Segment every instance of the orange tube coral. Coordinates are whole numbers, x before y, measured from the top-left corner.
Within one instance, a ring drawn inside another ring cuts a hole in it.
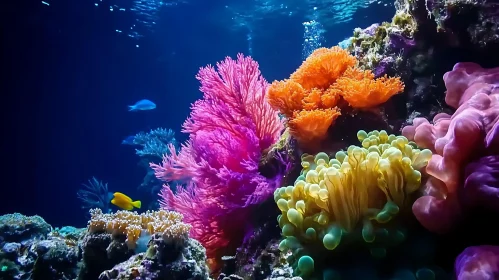
[[[405,87],[399,78],[393,78],[383,77],[376,79],[371,71],[362,70],[356,67],[357,59],[345,50],[338,47],[333,47],[329,49],[323,48],[316,49],[287,80],[273,82],[268,91],[267,95],[268,101],[274,109],[277,109],[289,119],[290,133],[305,145],[322,140],[326,137],[327,130],[340,115],[340,111],[337,107],[342,97],[352,108],[361,109],[368,109],[379,105],[385,102],[392,96],[402,91]]]
[[[328,129],[340,114],[340,113],[335,107],[330,109],[321,109],[308,111],[304,110],[295,113],[293,117],[289,122],[288,125],[290,129],[290,133],[297,138],[298,141],[302,143],[311,143],[317,141],[323,140],[325,137]]]
[[[340,93],[344,100],[348,102],[351,107],[361,109],[371,108],[379,105],[385,102],[394,95],[404,90],[404,86],[399,77],[393,77],[389,78],[386,76],[375,79],[371,71],[364,71],[364,74],[359,70],[353,69],[345,71],[345,75],[337,80],[333,87],[336,91]]]
[[[301,84],[304,89],[310,90],[313,88],[326,89],[338,79],[348,68],[356,65],[357,61],[355,57],[351,55],[346,51],[339,47],[333,47],[329,49],[325,48],[320,48],[314,51],[289,78]]]
[[[294,81],[290,80],[284,80],[282,81],[274,81],[269,87],[267,94],[267,99],[270,104],[273,108],[277,109],[283,114],[287,116],[288,118],[293,116],[293,112],[297,111],[302,109],[302,103],[306,93],[302,86],[298,83]]]

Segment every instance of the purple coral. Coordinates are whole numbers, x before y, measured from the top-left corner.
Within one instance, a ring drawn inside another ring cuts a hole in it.
[[[373,24],[362,30],[361,32],[366,34],[370,36],[374,36],[376,32],[376,31],[380,25],[377,23],[373,23]]]
[[[426,169],[427,173],[431,176],[426,186],[425,195],[419,198],[413,205],[413,211],[419,221],[428,229],[435,232],[447,232],[460,217],[464,206],[471,207],[479,202],[487,201],[486,206],[496,208],[499,203],[499,196],[494,195],[498,187],[496,157],[498,153],[499,93],[499,68],[485,69],[474,63],[457,63],[452,70],[444,75],[444,80],[447,88],[446,103],[457,109],[453,115],[439,114],[433,119],[434,124],[430,124],[426,119],[416,118],[411,126],[405,127],[402,132],[404,136],[416,142],[420,147],[431,149],[434,154]],[[463,171],[468,164],[468,173],[464,175]]]
[[[416,45],[415,40],[407,37],[402,34],[394,32],[390,33],[389,34],[389,44],[388,44],[390,48],[395,51],[399,51],[405,54],[405,53],[411,49]]]
[[[455,271],[456,279],[461,280],[471,279],[490,280],[499,279],[499,246],[490,246],[487,245],[483,246],[467,247],[457,258],[455,264]]]
[[[463,190],[459,197],[463,204],[472,206],[475,205],[481,205],[499,213],[499,155],[495,155],[491,156],[485,156],[476,161],[471,163],[466,166],[465,175],[466,181],[465,179]]]
[[[222,62],[217,64],[217,70],[210,66],[201,69],[196,79],[200,80],[203,99],[194,102],[189,119],[183,124],[184,132],[191,133],[188,142],[184,144],[178,154],[172,145],[170,155],[165,156],[161,165],[151,164],[158,178],[166,181],[183,179],[190,182],[187,188],[179,188],[175,195],[167,185],[162,190],[160,203],[163,208],[179,211],[184,215],[184,221],[192,225],[191,235],[202,243],[207,250],[207,254],[213,269],[219,268],[217,264],[223,255],[233,254],[242,241],[249,226],[252,205],[259,203],[271,196],[275,188],[279,185],[282,174],[278,174],[272,179],[268,179],[259,173],[258,166],[262,152],[277,140],[283,127],[277,111],[271,108],[265,98],[268,84],[261,75],[257,63],[249,57],[238,55],[237,61],[227,58]]]

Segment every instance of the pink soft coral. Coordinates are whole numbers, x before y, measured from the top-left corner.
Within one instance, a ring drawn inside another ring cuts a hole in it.
[[[446,103],[457,109],[453,115],[443,114],[436,115],[432,125],[427,120],[419,118],[415,119],[413,125],[404,128],[402,132],[404,136],[414,141],[422,148],[427,148],[435,152],[425,171],[431,176],[427,184],[426,194],[415,202],[413,206],[413,211],[419,221],[428,229],[437,232],[444,232],[450,229],[459,217],[463,209],[459,194],[463,188],[465,179],[464,170],[467,164],[484,156],[498,153],[499,149],[498,145],[499,101],[499,68],[485,69],[474,63],[457,63],[452,70],[444,75],[444,81],[447,88]]]
[[[269,180],[258,172],[258,164],[263,150],[269,148],[278,138],[283,127],[277,111],[271,108],[265,99],[268,84],[261,76],[257,63],[250,58],[238,55],[237,61],[227,58],[222,62],[217,64],[217,71],[210,66],[201,69],[196,77],[200,81],[204,99],[195,102],[190,116],[183,126],[183,132],[190,133],[190,137],[178,153],[170,146],[171,153],[165,157],[161,165],[151,164],[158,178],[166,181],[177,180],[185,180],[190,182],[186,188],[180,188],[175,195],[166,184],[162,191],[160,203],[163,208],[179,211],[184,215],[184,221],[193,225],[191,235],[202,243],[205,247],[213,269],[217,269],[222,255],[231,255],[242,240],[249,225],[251,206],[258,203],[271,196],[275,188],[279,185],[280,176]]]

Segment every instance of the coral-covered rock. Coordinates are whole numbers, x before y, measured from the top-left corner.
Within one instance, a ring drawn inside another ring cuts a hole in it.
[[[475,0],[469,1],[465,0],[445,1],[428,1],[430,4],[428,8],[431,9],[432,14],[441,31],[456,44],[462,45],[470,43],[477,46],[481,49],[491,48],[499,46],[499,16],[497,12],[497,2],[493,1],[479,0]]]
[[[111,269],[102,272],[98,278],[99,280],[124,279],[146,279],[157,280],[162,279],[181,280],[185,279],[200,280],[209,279],[206,263],[206,251],[196,240],[189,239],[182,243],[165,241],[159,234],[155,234],[151,238],[147,252],[138,254],[131,257],[127,260],[115,266]]]
[[[41,217],[36,215],[34,216],[26,216],[19,213],[13,213],[0,216],[0,244],[4,242],[16,242],[24,244],[29,243],[37,239],[45,239],[52,229],[51,225],[45,222],[45,220]]]
[[[35,260],[32,272],[32,279],[59,279],[64,280],[75,279],[77,275],[79,256],[78,247],[70,243],[69,244],[62,238],[52,238],[50,239],[41,241],[32,245],[29,249],[28,255],[30,255]]]
[[[0,217],[1,223],[1,234],[2,240],[0,254],[0,279],[59,279],[63,280],[76,278],[78,273],[78,263],[81,258],[78,246],[78,240],[81,236],[82,230],[74,228],[70,233],[65,230],[60,232],[58,229],[51,231],[52,227],[39,216],[26,216],[17,213],[4,215]]]
[[[350,44],[348,50],[358,58],[360,67],[370,69],[378,76],[386,74],[400,76],[405,85],[405,94],[393,99],[395,104],[389,104],[398,110],[392,110],[388,115],[389,123],[399,128],[399,119],[411,119],[417,116],[432,118],[439,112],[451,112],[450,108],[444,103],[444,86],[440,78],[453,65],[461,61],[474,61],[485,67],[494,67],[499,65],[499,57],[496,52],[499,45],[499,16],[497,12],[497,1],[473,0],[469,1],[465,0],[448,1],[434,0],[396,0],[395,4],[396,12],[391,22],[385,22],[381,24],[374,24],[364,29],[356,28],[349,40]]]
[[[113,238],[109,233],[87,233],[81,242],[80,246],[83,253],[82,266],[78,277],[83,280],[87,279],[92,280],[96,279],[102,271],[113,268],[113,266],[125,261],[131,257],[134,253],[134,251],[129,249],[125,241],[125,236],[121,236],[121,238]]]

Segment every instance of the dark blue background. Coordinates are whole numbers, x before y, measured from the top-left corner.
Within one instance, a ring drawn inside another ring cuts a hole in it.
[[[75,194],[81,184],[93,176],[109,183],[110,190],[124,192],[136,199],[141,199],[141,194],[136,189],[144,175],[144,170],[137,166],[138,158],[130,147],[120,145],[123,138],[139,131],[159,127],[174,128],[180,141],[187,137],[179,133],[180,126],[188,115],[190,104],[201,96],[195,74],[200,67],[247,50],[246,33],[232,32],[213,21],[214,13],[227,4],[222,1],[191,0],[191,5],[163,9],[156,31],[139,41],[140,47],[136,49],[134,40],[114,31],[133,21],[133,14],[112,12],[104,7],[95,7],[92,1],[70,1],[54,0],[49,7],[38,1],[11,1],[12,6],[4,9],[2,19],[2,85],[5,99],[2,103],[3,135],[2,201],[0,214],[17,211],[28,215],[39,214],[54,226],[69,225],[83,226],[87,220]],[[279,17],[264,21],[266,34],[254,33],[253,52],[265,77],[270,81],[287,77],[300,65],[303,37],[302,14],[294,17]],[[371,8],[358,11],[353,22],[334,26],[326,34],[327,47],[335,44],[351,34],[354,27],[365,27],[374,22],[391,19],[394,9],[375,5]],[[141,112],[127,112],[127,107],[143,97],[157,102],[157,110]]]

